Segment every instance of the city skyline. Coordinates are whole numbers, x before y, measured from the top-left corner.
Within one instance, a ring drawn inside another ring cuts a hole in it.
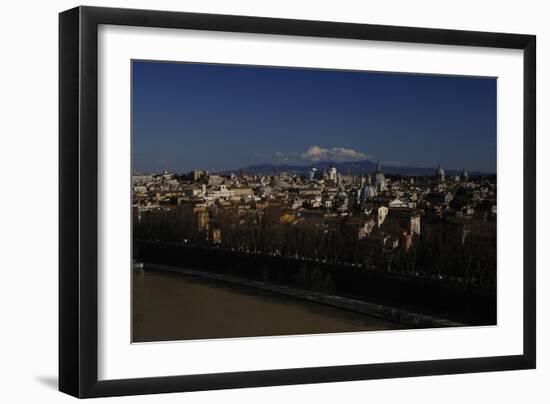
[[[325,162],[380,161],[383,166],[434,168],[440,163],[447,169],[496,173],[496,78],[484,78],[267,67],[133,61],[133,91],[132,138],[134,171],[155,172],[166,170],[181,172],[202,169],[218,172],[262,164],[309,166]]]
[[[328,172],[331,167],[352,166],[356,163],[361,163],[361,165],[367,165],[371,168],[353,170],[345,168],[341,173],[357,176],[371,176],[375,174],[376,170],[375,166],[380,165],[382,172],[386,171],[390,175],[401,175],[405,177],[433,177],[439,168],[443,169],[448,175],[460,176],[464,172],[476,176],[496,176],[496,173],[492,172],[470,170],[466,167],[458,168],[451,168],[445,167],[439,163],[433,167],[413,167],[407,166],[401,163],[367,160],[354,160],[348,161],[344,160],[339,163],[335,161],[321,161],[304,165],[280,164],[262,163],[249,166],[222,170],[209,170],[200,166],[194,167],[193,169],[173,170],[166,168],[161,168],[154,170],[140,170],[134,169],[131,174],[136,175],[145,174],[158,175],[168,173],[184,175],[187,174],[191,175],[196,172],[203,172],[207,174],[226,176],[235,175],[246,175],[269,176],[276,174],[294,174],[306,177],[310,174],[312,169],[319,175]]]

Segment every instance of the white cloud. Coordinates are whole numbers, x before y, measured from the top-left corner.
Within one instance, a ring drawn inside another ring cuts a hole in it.
[[[313,162],[326,161],[342,162],[349,161],[358,161],[366,159],[370,157],[368,155],[351,149],[339,147],[328,149],[317,146],[312,146],[301,156],[305,159]]]

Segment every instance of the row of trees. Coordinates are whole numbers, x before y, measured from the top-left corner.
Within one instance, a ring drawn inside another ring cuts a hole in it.
[[[488,287],[496,287],[496,236],[484,234],[480,225],[475,222],[470,223],[469,234],[464,237],[460,226],[442,221],[431,225],[419,236],[415,236],[409,249],[394,248],[382,242],[382,235],[376,232],[363,239],[359,239],[357,227],[351,226],[345,217],[336,222],[326,223],[314,221],[295,222],[286,219],[280,207],[269,207],[258,213],[238,213],[234,210],[212,209],[206,212],[198,213],[189,208],[181,207],[170,210],[145,212],[140,220],[134,222],[134,240],[139,241],[153,241],[167,243],[188,243],[208,246],[213,244],[212,233],[217,228],[222,240],[216,240],[220,247],[253,253],[271,254],[324,262],[348,264],[367,269],[382,270],[428,277],[440,277]]]

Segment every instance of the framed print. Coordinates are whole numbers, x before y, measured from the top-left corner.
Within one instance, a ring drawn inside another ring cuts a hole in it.
[[[80,7],[60,13],[60,377],[60,390],[78,398],[523,369],[536,367],[535,317],[535,36],[525,35],[188,13]]]

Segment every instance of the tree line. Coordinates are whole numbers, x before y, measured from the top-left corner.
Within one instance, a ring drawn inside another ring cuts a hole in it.
[[[413,238],[409,249],[395,248],[383,243],[376,231],[371,235],[359,240],[357,227],[350,225],[346,218],[331,222],[286,220],[282,207],[269,206],[261,211],[239,212],[234,209],[222,209],[213,207],[201,213],[195,212],[190,207],[178,207],[173,209],[142,212],[140,220],[134,220],[134,240],[167,243],[189,243],[195,245],[230,249],[252,253],[277,255],[308,260],[357,266],[366,270],[379,270],[425,277],[436,277],[491,288],[496,288],[496,235],[483,228],[483,224],[472,220],[466,233],[462,233],[461,228],[444,220],[424,226],[422,233]],[[214,229],[218,229],[221,239],[213,240],[212,236]]]

